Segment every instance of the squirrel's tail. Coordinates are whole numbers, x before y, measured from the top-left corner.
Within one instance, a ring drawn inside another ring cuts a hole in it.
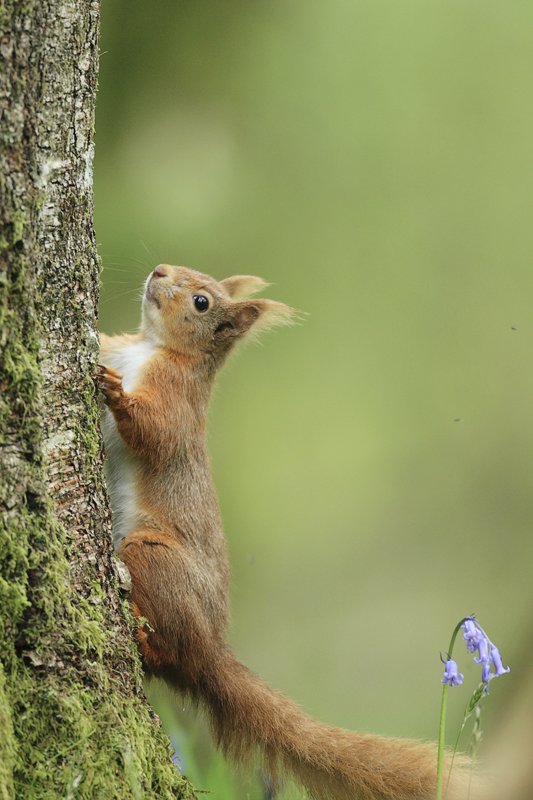
[[[225,645],[221,645],[207,667],[203,668],[189,687],[192,697],[206,706],[218,744],[226,754],[240,762],[252,759],[259,750],[267,769],[275,776],[288,772],[316,800],[432,800],[435,796],[436,774],[436,749],[433,745],[408,740],[353,733],[317,722],[306,715],[291,701],[273,690],[237,660]],[[454,768],[446,800],[467,800],[469,776]]]

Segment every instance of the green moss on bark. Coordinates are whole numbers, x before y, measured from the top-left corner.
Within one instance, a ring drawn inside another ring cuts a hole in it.
[[[0,673],[0,800],[52,800],[63,797],[109,800],[192,797],[192,793],[171,762],[169,744],[140,693],[142,678],[139,661],[132,656],[131,642],[123,630],[109,625],[106,596],[93,564],[85,564],[83,588],[71,586],[72,536],[56,518],[51,500],[44,493],[44,469],[39,458],[25,468],[24,502],[9,515],[10,524],[2,526],[0,544],[2,574],[0,578],[0,651],[8,672],[8,680]],[[9,349],[6,353],[3,376],[16,396],[16,406],[26,418],[40,408],[38,359],[33,347],[24,351],[25,374]],[[89,424],[76,426],[88,463],[99,451],[98,414],[93,391],[88,390],[85,399]],[[42,432],[38,425],[22,425],[28,452],[37,452]],[[88,479],[97,478],[99,463],[93,463]],[[128,674],[124,686],[119,671],[121,666]]]
[[[13,774],[16,752],[16,741],[13,729],[11,714],[11,706],[5,691],[5,681],[3,668],[0,662],[0,800],[10,800],[14,795]]]
[[[141,721],[147,711],[141,698],[127,700],[116,696],[107,703],[97,702],[93,689],[70,681],[66,692],[64,674],[60,680],[47,678],[36,688],[32,670],[24,667],[18,677],[17,703],[20,713],[19,721],[15,728],[16,737],[24,743],[17,753],[18,767],[15,771],[15,797],[26,800],[55,800],[59,797],[78,797],[97,800],[127,800],[139,798],[160,798],[164,800],[193,797],[170,761],[170,752],[162,737],[153,737],[151,720]],[[31,746],[36,740],[41,744],[38,749]],[[108,689],[104,681],[102,691]]]

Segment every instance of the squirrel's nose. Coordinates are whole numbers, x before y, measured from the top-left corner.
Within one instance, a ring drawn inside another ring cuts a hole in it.
[[[153,277],[166,277],[168,273],[167,272],[163,265],[159,265],[154,269],[153,273]]]

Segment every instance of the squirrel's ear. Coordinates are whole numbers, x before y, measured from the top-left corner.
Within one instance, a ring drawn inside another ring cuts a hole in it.
[[[217,334],[226,338],[239,338],[247,334],[252,328],[256,331],[267,329],[274,326],[289,323],[296,312],[294,309],[283,303],[265,299],[249,301],[242,301],[234,303],[230,310],[228,317],[217,329]]]
[[[268,283],[259,277],[247,275],[235,275],[222,280],[220,283],[228,293],[232,299],[239,299],[251,296],[269,285]]]

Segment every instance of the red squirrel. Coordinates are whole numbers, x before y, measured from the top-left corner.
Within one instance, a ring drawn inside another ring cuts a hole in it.
[[[225,641],[228,613],[228,562],[220,512],[211,477],[206,441],[206,421],[210,395],[217,372],[234,346],[254,331],[289,321],[294,311],[282,302],[249,298],[267,284],[259,278],[239,275],[218,281],[198,271],[164,264],[155,268],[145,283],[140,331],[136,335],[101,336],[101,363],[97,376],[105,404],[103,428],[108,458],[108,480],[114,520],[114,536],[118,554],[132,574],[131,607],[139,622],[136,635],[146,673],[158,676],[206,708],[216,740],[224,753],[240,762],[253,759],[258,752],[271,775],[290,774],[316,800],[427,800],[435,796],[436,752],[431,744],[350,732],[314,721],[291,701],[271,688],[235,658]],[[454,768],[447,800],[466,800],[468,780]]]

